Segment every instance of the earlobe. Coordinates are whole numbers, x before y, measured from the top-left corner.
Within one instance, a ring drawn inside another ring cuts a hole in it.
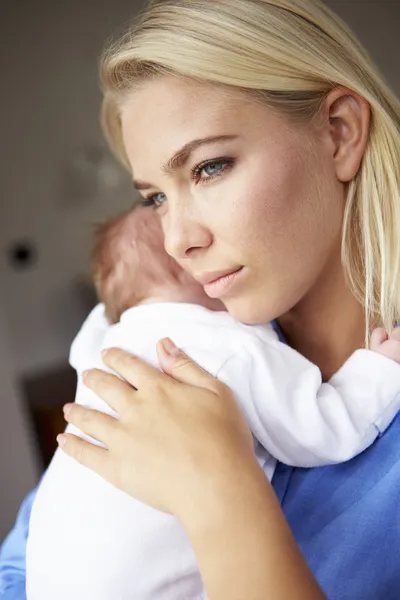
[[[326,101],[326,107],[329,117],[329,132],[334,150],[333,159],[337,177],[342,183],[348,183],[354,179],[360,167],[365,151],[369,135],[370,117],[370,107],[367,101],[356,93],[345,88],[336,88],[328,94]]]

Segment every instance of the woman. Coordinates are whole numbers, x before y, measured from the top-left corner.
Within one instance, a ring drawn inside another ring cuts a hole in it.
[[[132,173],[145,204],[154,206],[161,216],[167,251],[239,320],[253,324],[275,319],[287,342],[319,366],[327,380],[357,347],[367,344],[370,330],[379,324],[391,331],[400,314],[400,106],[346,26],[317,0],[168,0],[151,2],[135,28],[105,52],[102,64],[105,130],[114,149]],[[248,429],[236,412],[230,391],[194,364],[166,339],[157,348],[164,374],[120,350],[110,350],[103,360],[125,380],[97,371],[87,373],[86,384],[122,415],[119,421],[74,405],[65,407],[66,419],[109,446],[107,451],[67,435],[58,437],[63,450],[136,498],[179,517],[194,548],[209,599],[262,599],[358,599],[397,598],[400,581],[396,561],[400,548],[398,497],[400,488],[400,419],[366,452],[346,464],[310,470],[278,466],[272,482],[276,496],[252,454]]]

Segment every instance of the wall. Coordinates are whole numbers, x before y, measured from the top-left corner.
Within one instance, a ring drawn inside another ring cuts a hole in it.
[[[0,21],[1,67],[1,93],[2,137],[0,171],[1,190],[0,215],[1,262],[0,269],[1,295],[11,330],[10,347],[17,370],[23,372],[39,369],[66,357],[69,343],[84,315],[76,289],[76,284],[86,271],[90,225],[128,204],[133,197],[129,180],[109,192],[98,196],[71,181],[74,164],[82,151],[101,148],[102,140],[98,122],[99,96],[97,77],[97,59],[105,39],[139,7],[140,2],[128,1],[99,2],[83,0],[32,0],[28,2],[9,3]],[[31,239],[38,249],[38,261],[35,269],[13,271],[8,262],[7,248],[18,239]]]
[[[400,75],[398,65],[398,60],[400,53],[399,35],[400,17],[400,2],[396,0],[324,0],[326,4],[344,19],[357,34],[359,38],[370,53],[372,57],[396,93],[400,96]]]

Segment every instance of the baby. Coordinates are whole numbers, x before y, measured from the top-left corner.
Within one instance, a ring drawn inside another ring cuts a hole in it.
[[[396,329],[390,338],[375,332],[372,350],[357,350],[327,384],[322,382],[318,368],[288,346],[280,342],[272,325],[249,326],[234,321],[219,302],[206,297],[203,289],[165,253],[159,221],[155,211],[138,207],[109,222],[97,232],[93,261],[93,277],[101,303],[92,311],[72,345],[70,359],[78,374],[77,402],[119,417],[103,401],[82,384],[81,374],[90,367],[104,368],[100,353],[105,347],[118,346],[144,358],[158,368],[155,346],[160,338],[168,336],[208,372],[225,382],[233,391],[253,434],[256,457],[268,478],[272,477],[277,459],[287,464],[310,467],[348,460],[368,447],[389,425],[400,407],[400,336]],[[124,494],[58,450],[41,483],[32,511],[27,550],[27,598],[34,600],[205,600],[205,595],[193,552],[182,526],[173,516],[159,512]],[[83,435],[69,425],[68,430]]]

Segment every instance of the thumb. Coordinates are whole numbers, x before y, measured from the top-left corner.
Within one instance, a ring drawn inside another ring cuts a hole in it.
[[[170,338],[164,338],[157,343],[157,353],[160,364],[164,372],[179,382],[205,388],[215,392],[215,378],[196,363],[174,344]]]

